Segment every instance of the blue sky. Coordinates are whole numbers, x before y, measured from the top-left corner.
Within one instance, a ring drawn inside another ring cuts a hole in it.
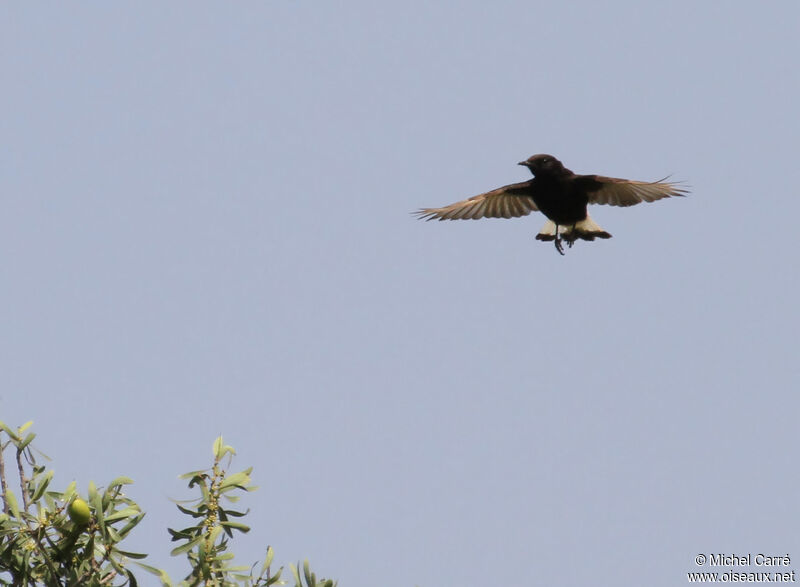
[[[0,174],[0,419],[15,426],[32,419],[61,486],[132,476],[131,494],[149,514],[129,546],[151,552],[149,562],[181,578],[182,562],[170,559],[167,527],[183,524],[170,499],[187,496],[176,475],[205,466],[217,434],[239,450],[238,468],[251,466],[259,491],[246,497],[253,531],[236,543],[237,561],[249,565],[271,544],[280,563],[309,557],[317,572],[349,585],[553,584],[683,584],[698,552],[800,554],[797,532],[798,368],[797,141],[799,135],[798,4],[449,2],[321,3],[273,1],[221,5],[210,3],[4,4],[0,9],[0,67],[3,73]],[[574,171],[651,181],[669,174],[691,185],[692,196],[630,208],[594,207],[590,213],[615,238],[577,245],[564,256],[534,238],[545,218],[425,223],[408,214],[419,207],[441,206],[528,176],[516,162],[541,151],[555,155]]]

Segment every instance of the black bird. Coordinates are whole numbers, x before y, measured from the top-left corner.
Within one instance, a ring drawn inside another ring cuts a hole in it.
[[[559,160],[549,154],[537,154],[518,164],[529,168],[535,177],[525,182],[508,185],[441,208],[424,208],[414,213],[419,217],[428,220],[435,219],[442,220],[522,217],[533,211],[541,211],[549,220],[536,236],[537,240],[554,241],[557,251],[563,255],[562,238],[571,247],[577,239],[591,241],[597,238],[609,239],[611,235],[594,222],[587,212],[587,204],[607,204],[617,206],[629,206],[673,196],[684,196],[689,192],[679,184],[664,181],[644,182],[593,175],[578,175],[565,168]]]

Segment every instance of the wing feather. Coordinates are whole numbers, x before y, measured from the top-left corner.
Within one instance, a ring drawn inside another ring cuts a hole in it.
[[[508,185],[441,208],[426,208],[413,212],[421,219],[430,220],[434,219],[443,220],[492,218],[511,218],[525,216],[538,209],[529,194],[531,181]]]
[[[589,203],[598,204],[606,204],[616,206],[630,206],[644,202],[651,202],[667,197],[684,196],[690,192],[680,183],[664,181],[668,178],[653,182],[645,182],[600,176],[584,176],[598,186],[594,190],[590,187],[588,191]]]

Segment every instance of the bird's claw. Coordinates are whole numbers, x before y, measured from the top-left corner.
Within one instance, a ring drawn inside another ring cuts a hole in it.
[[[562,240],[557,234],[554,240],[555,247],[559,254],[563,256],[565,255],[561,241]]]

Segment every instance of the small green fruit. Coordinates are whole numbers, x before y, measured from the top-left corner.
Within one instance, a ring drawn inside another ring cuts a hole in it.
[[[91,512],[87,503],[83,500],[76,497],[68,507],[68,514],[70,518],[75,524],[83,526],[88,524],[91,518]]]

